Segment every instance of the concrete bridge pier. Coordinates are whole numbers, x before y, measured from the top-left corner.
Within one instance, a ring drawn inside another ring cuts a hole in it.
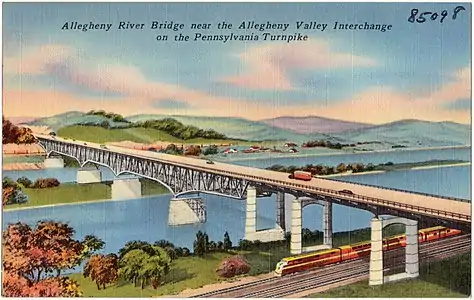
[[[128,199],[141,197],[141,183],[138,178],[129,178],[125,179],[114,179],[112,186],[112,199],[116,200],[121,199]]]
[[[332,215],[332,202],[328,201],[325,201],[323,207],[323,245],[327,247],[328,249],[332,248],[333,244],[333,236]]]
[[[199,197],[192,198],[175,198],[171,199],[170,204],[168,221],[168,225],[174,226],[203,223],[206,222],[206,209],[205,204],[203,199]]]
[[[43,164],[45,169],[54,168],[64,168],[64,159],[59,157],[50,157],[45,159]]]
[[[301,254],[303,250],[302,243],[302,202],[298,197],[292,200],[291,224],[291,228],[290,251],[291,254]]]
[[[332,237],[333,233],[332,226],[332,202],[308,198],[295,198],[292,202],[292,213],[291,236],[291,254],[300,254],[304,252],[312,252],[327,249],[331,249],[333,245]],[[323,233],[323,244],[314,246],[304,247],[302,245],[302,211],[303,207],[310,204],[318,204],[323,206],[323,219],[322,223]]]
[[[286,231],[285,210],[285,193],[281,192],[278,192],[277,195],[276,202],[277,206],[276,210],[277,218],[277,224],[285,233]]]
[[[256,227],[257,211],[257,191],[255,187],[249,186],[247,189],[246,206],[246,210],[245,231],[244,238],[245,240],[254,241],[258,240],[262,242],[267,242],[280,240],[284,240],[284,232],[280,226],[277,223],[275,227],[276,228],[257,231]]]
[[[101,170],[100,170],[96,168],[80,168],[77,172],[77,180],[76,180],[78,184],[95,183],[101,182],[102,181]]]
[[[397,217],[389,219],[382,220],[376,217],[371,220],[371,245],[370,262],[369,285],[381,285],[388,282],[409,278],[414,278],[419,276],[419,263],[418,240],[418,225],[417,221]],[[406,235],[405,260],[405,272],[388,276],[384,276],[383,271],[383,245],[382,230],[384,227],[394,223],[404,224],[406,227],[405,237]]]

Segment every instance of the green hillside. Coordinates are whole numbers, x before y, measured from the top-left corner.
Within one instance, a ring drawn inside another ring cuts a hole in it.
[[[60,128],[57,133],[58,135],[62,137],[98,143],[129,141],[140,143],[152,143],[158,141],[163,141],[177,143],[182,143],[183,141],[162,131],[150,128],[125,128],[127,129],[118,128],[108,129],[97,126],[89,126],[73,125]]]

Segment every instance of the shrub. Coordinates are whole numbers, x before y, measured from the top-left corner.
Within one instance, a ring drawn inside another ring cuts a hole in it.
[[[252,248],[253,244],[251,241],[243,239],[241,239],[240,241],[239,239],[238,248],[241,250],[250,250]]]
[[[18,179],[17,178],[17,183],[22,185],[23,187],[27,188],[32,187],[30,186],[34,183],[31,180],[26,177],[22,176],[24,177],[22,177]]]
[[[227,258],[222,261],[216,271],[219,277],[230,278],[239,275],[248,273],[250,270],[250,266],[246,260],[243,257],[239,256],[232,256],[234,257]]]
[[[60,185],[60,182],[55,178],[40,178],[36,180],[33,185],[32,188],[45,188],[56,187]]]

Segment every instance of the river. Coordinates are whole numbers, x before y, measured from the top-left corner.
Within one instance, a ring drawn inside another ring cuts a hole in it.
[[[169,240],[179,246],[191,248],[197,230],[206,231],[212,240],[222,240],[224,232],[228,231],[234,244],[243,237],[245,224],[245,201],[233,200],[228,198],[209,195],[203,195],[207,208],[207,222],[203,224],[172,227],[167,225],[170,194],[153,197],[120,201],[110,201],[12,211],[3,212],[2,224],[4,228],[10,223],[21,221],[32,225],[41,219],[51,219],[69,223],[76,231],[76,237],[81,238],[87,234],[95,234],[106,242],[105,252],[116,252],[129,240],[144,240],[152,242],[161,239]],[[470,165],[461,167],[446,167],[418,170],[395,171],[385,173],[337,177],[338,180],[363,183],[467,199],[471,199],[471,178]],[[367,154],[328,156],[321,156],[309,158],[277,158],[234,163],[264,167],[276,164],[289,165],[303,165],[308,163],[334,165],[340,162],[384,163],[388,161],[398,163],[424,161],[432,159],[443,159],[470,160],[470,149],[406,151],[374,154],[373,161]],[[334,205],[333,224],[334,231],[346,231],[369,226],[372,213],[343,206]],[[26,171],[7,171],[2,175],[14,178],[25,176],[34,180],[40,177],[57,177],[62,183],[75,181],[77,169],[66,168]],[[258,199],[257,207],[258,213],[257,228],[262,229],[274,227],[275,221],[275,197]],[[322,208],[316,205],[310,205],[303,210],[303,226],[312,229],[321,229],[322,217]],[[113,174],[106,168],[103,173],[104,180],[113,180]],[[287,224],[290,225],[290,206],[291,200],[287,198]]]

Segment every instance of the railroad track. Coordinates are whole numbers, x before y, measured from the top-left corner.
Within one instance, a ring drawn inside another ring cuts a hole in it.
[[[360,259],[350,261],[321,268],[308,272],[298,273],[281,277],[272,277],[244,284],[197,295],[191,298],[249,298],[247,297],[258,298],[283,297],[307,290],[312,289],[366,275],[368,277],[369,267],[369,257],[365,257]],[[420,245],[420,262],[426,262],[438,260],[458,254],[470,252],[471,246],[471,237],[470,234]],[[405,248],[384,252],[384,260],[389,260],[389,262],[385,262],[385,271],[392,271],[400,267],[405,258],[404,253]]]

